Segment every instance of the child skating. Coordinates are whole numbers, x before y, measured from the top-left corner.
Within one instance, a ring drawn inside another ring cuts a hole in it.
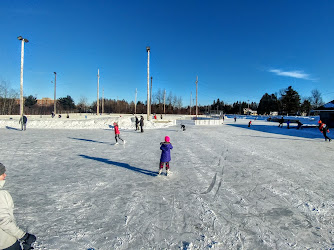
[[[171,149],[173,149],[173,147],[171,143],[170,144],[170,139],[167,135],[165,138],[165,141],[160,143],[160,146],[161,144],[160,150],[162,150],[161,154],[160,163],[160,167],[158,175],[160,175],[163,169],[164,163],[166,166],[166,175],[170,174],[169,173],[169,163],[171,159],[170,152]]]
[[[125,145],[125,143],[127,141],[123,140],[120,136],[120,133],[118,125],[115,121],[114,124],[114,130],[115,134],[116,146],[118,143],[118,139],[122,140]]]

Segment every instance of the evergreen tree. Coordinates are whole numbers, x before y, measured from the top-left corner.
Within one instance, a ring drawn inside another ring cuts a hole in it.
[[[30,108],[36,104],[37,102],[37,98],[31,95],[29,95],[29,96],[25,98],[24,105],[29,108]]]
[[[75,105],[73,100],[71,96],[67,95],[67,97],[61,98],[58,99],[58,102],[64,110],[69,111],[75,109]]]
[[[258,106],[257,110],[259,114],[270,114],[270,112],[274,111],[278,111],[278,103],[276,95],[274,94],[269,95],[268,93],[265,93],[262,97]]]
[[[280,99],[282,104],[282,111],[287,114],[297,114],[299,110],[300,106],[300,100],[301,100],[299,95],[298,92],[293,89],[292,86],[289,86],[288,88],[281,92],[281,96],[282,95]]]
[[[301,105],[301,111],[307,114],[308,116],[312,108],[311,102],[309,100],[305,99]]]

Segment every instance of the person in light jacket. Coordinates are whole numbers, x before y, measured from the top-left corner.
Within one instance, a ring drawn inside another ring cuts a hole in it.
[[[36,237],[33,235],[25,232],[17,226],[13,213],[14,205],[12,198],[8,191],[3,188],[5,183],[6,173],[6,169],[4,165],[0,162],[0,249],[7,250],[22,250],[20,243],[21,242],[24,250],[32,249],[31,244],[36,241]]]

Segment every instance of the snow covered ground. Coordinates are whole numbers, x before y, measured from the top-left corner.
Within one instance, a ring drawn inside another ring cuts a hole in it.
[[[176,125],[164,123],[140,133],[134,130],[127,117],[119,119],[121,135],[126,141],[126,145],[116,145],[110,120],[98,129],[84,129],[75,119],[65,130],[60,127],[33,127],[33,119],[28,117],[27,131],[21,132],[15,119],[0,119],[0,160],[7,168],[6,187],[14,198],[16,219],[19,226],[37,236],[36,249],[90,249],[101,250],[120,249],[334,249],[333,215],[334,211],[333,156],[334,142],[326,142],[320,132],[315,128],[296,130],[293,123],[291,129],[277,128],[278,124],[259,120],[252,120],[252,126],[248,128],[248,119],[225,119],[224,125],[208,126],[194,126],[191,120],[177,121]],[[173,146],[170,176],[156,176],[160,157],[160,143],[166,135],[170,136]],[[180,123],[186,124],[186,131],[180,131]],[[97,124],[96,118],[91,124]]]

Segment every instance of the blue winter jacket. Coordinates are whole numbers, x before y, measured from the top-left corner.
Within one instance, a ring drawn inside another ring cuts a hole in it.
[[[170,151],[170,150],[174,148],[173,147],[171,143],[167,142],[163,142],[162,144],[161,142],[161,146],[160,148],[162,151],[161,155],[160,162],[169,162],[171,160]]]

